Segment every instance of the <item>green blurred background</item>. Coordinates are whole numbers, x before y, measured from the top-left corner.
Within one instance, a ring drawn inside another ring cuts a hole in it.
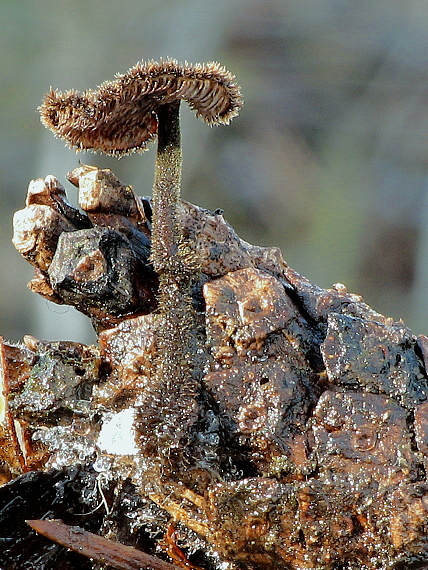
[[[183,106],[182,121],[184,156],[183,197],[207,208],[223,208],[227,219],[244,239],[260,245],[279,245],[289,265],[324,288],[341,281],[380,312],[403,320],[417,333],[427,332],[428,248],[427,150],[428,108],[428,3],[424,0],[153,0],[0,0],[0,138],[0,210],[1,216],[0,333],[12,341],[27,333],[46,339],[68,339],[88,342],[95,339],[86,318],[67,307],[51,305],[26,289],[33,272],[11,245],[13,212],[23,207],[28,181],[51,173],[64,182],[66,173],[82,162],[110,168],[125,182],[133,185],[138,194],[150,195],[155,151],[118,160],[87,154],[76,155],[42,127],[36,109],[50,85],[61,90],[91,88],[142,60],[168,56],[192,62],[220,61],[237,76],[245,97],[245,108],[229,127],[208,128]],[[66,183],[71,201],[76,201],[75,190]]]

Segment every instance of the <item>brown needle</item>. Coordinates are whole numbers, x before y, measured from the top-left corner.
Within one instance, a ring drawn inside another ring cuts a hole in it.
[[[68,525],[59,520],[26,520],[27,524],[37,532],[42,535],[78,553],[102,563],[110,565],[120,570],[140,570],[143,568],[149,568],[155,570],[180,570],[179,567],[152,556],[136,549],[107,539],[84,530],[79,527]]]

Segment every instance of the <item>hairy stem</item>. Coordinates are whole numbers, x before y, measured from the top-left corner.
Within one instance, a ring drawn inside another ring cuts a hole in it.
[[[173,449],[179,450],[188,429],[197,419],[195,368],[194,364],[196,351],[195,340],[195,311],[192,304],[191,287],[193,277],[191,268],[185,261],[181,244],[181,232],[178,216],[178,206],[180,194],[181,168],[181,158],[179,120],[179,105],[175,103],[163,107],[158,114],[158,148],[153,196],[152,251],[151,255],[154,268],[159,275],[158,314],[156,329],[156,354],[154,366],[154,376],[150,391],[150,396],[144,405],[145,415],[141,429],[140,445],[151,448],[156,447],[158,458],[166,454],[169,458]]]
[[[160,329],[157,336],[158,352],[156,371],[157,379],[166,382],[175,382],[182,378],[189,351],[186,331],[188,330],[191,311],[190,285],[191,275],[180,254],[181,233],[178,218],[178,205],[180,197],[181,171],[181,146],[179,122],[179,102],[161,107],[158,113],[158,144],[153,193],[152,257],[154,268],[159,275],[159,291],[158,295],[160,319]]]
[[[158,144],[153,191],[153,216],[152,239],[152,260],[155,271],[162,275],[163,271],[167,270],[167,265],[174,262],[177,258],[180,239],[180,231],[177,216],[177,208],[180,195],[181,175],[181,141],[179,123],[179,102],[162,106],[158,112]]]

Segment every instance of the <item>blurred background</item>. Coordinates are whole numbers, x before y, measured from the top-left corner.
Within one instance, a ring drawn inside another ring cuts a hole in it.
[[[62,339],[90,342],[95,339],[87,319],[68,307],[53,305],[26,290],[33,271],[11,245],[13,212],[23,207],[29,180],[53,174],[63,182],[73,203],[77,193],[65,180],[66,173],[81,162],[109,168],[140,195],[150,195],[155,151],[116,160],[88,153],[77,155],[42,127],[36,110],[49,86],[62,90],[92,88],[143,60],[168,56],[192,62],[219,61],[236,75],[245,99],[244,109],[229,127],[209,128],[182,105],[182,128],[184,159],[183,197],[206,208],[224,208],[226,218],[244,239],[258,245],[279,245],[288,264],[323,288],[340,281],[363,296],[374,309],[405,322],[416,333],[428,333],[428,137],[428,3],[424,0],[90,0],[2,0],[0,10],[0,254],[0,333],[10,340],[18,340],[26,333],[49,340]]]

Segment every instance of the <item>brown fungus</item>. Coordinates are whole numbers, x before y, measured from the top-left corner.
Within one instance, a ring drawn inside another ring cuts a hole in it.
[[[119,156],[146,149],[148,143],[158,133],[157,116],[161,108],[185,99],[197,115],[210,125],[227,124],[239,113],[242,103],[239,88],[234,82],[234,77],[225,68],[214,62],[205,65],[199,64],[180,64],[174,60],[167,59],[159,62],[138,63],[125,74],[118,75],[114,81],[105,82],[96,90],[88,90],[81,94],[73,90],[62,93],[53,89],[47,94],[40,108],[42,122],[60,138],[64,138],[71,147],[80,150],[93,150],[112,155]]]
[[[242,103],[239,87],[234,82],[234,77],[216,62],[205,65],[180,64],[170,59],[158,62],[140,63],[113,81],[103,83],[97,90],[80,93],[73,91],[62,93],[50,90],[40,108],[42,122],[58,136],[65,139],[70,146],[80,150],[93,150],[120,157],[131,152],[144,150],[149,142],[157,135],[158,141],[153,193],[153,208],[151,246],[151,260],[159,278],[155,371],[153,380],[152,413],[153,421],[150,426],[141,426],[139,441],[141,449],[153,448],[152,436],[159,450],[166,433],[164,415],[159,407],[168,394],[177,416],[170,424],[183,425],[197,417],[194,400],[202,364],[196,350],[196,315],[192,302],[191,290],[195,272],[192,250],[183,241],[178,216],[181,176],[181,146],[179,122],[179,105],[183,98],[208,125],[227,124],[239,113]],[[180,447],[180,430],[173,429],[175,444],[169,440],[167,448]],[[193,401],[186,407],[185,400]]]
[[[158,151],[153,195],[154,205],[153,249],[152,258],[155,269],[161,274],[166,260],[175,255],[180,240],[176,217],[176,204],[179,198],[181,163],[179,119],[179,105],[181,100],[186,100],[191,108],[210,125],[227,124],[238,114],[242,104],[239,88],[234,82],[234,76],[217,63],[180,65],[176,60],[166,59],[159,62],[139,63],[123,75],[118,75],[114,81],[105,82],[96,90],[90,90],[80,93],[73,90],[63,93],[52,90],[47,94],[40,108],[42,122],[58,136],[65,139],[70,146],[79,150],[93,150],[120,157],[131,152],[144,150],[154,137],[158,135]]]

